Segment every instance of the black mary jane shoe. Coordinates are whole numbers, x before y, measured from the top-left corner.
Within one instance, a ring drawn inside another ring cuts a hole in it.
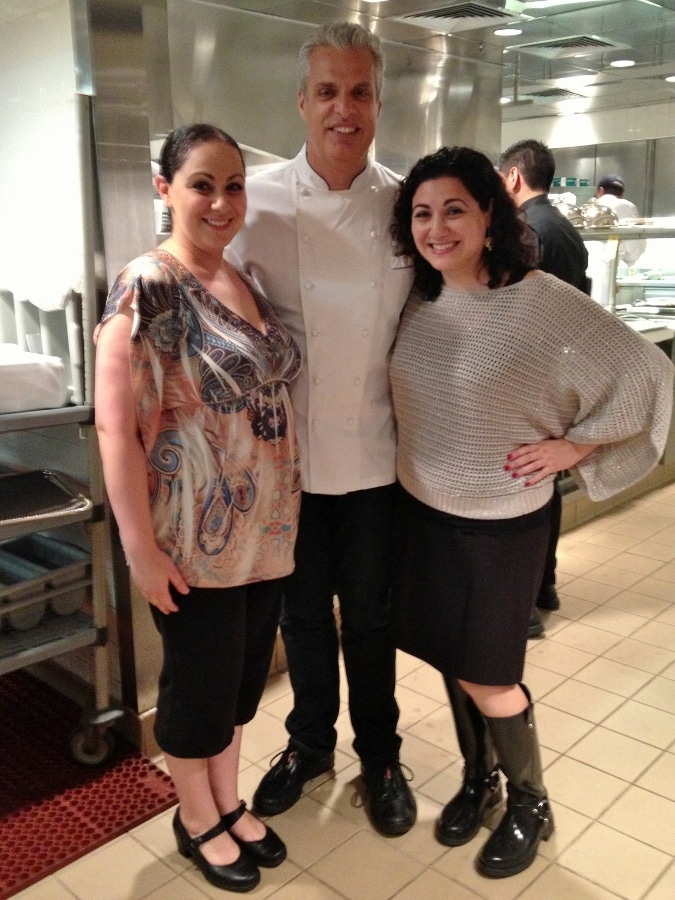
[[[235,823],[239,820],[246,810],[246,801],[241,801],[239,806],[233,811],[222,816],[220,822],[234,840],[246,854],[257,866],[271,868],[278,866],[286,859],[287,851],[285,844],[269,826],[265,826],[266,830],[264,837],[254,841],[244,841],[231,831]]]
[[[208,882],[221,889],[237,892],[247,892],[256,887],[260,881],[260,874],[257,867],[243,850],[233,863],[225,865],[218,865],[210,863],[202,854],[200,846],[227,830],[221,821],[214,827],[198,837],[192,838],[186,830],[180,818],[179,809],[176,809],[173,819],[173,828],[176,839],[178,850],[184,857],[191,858]]]

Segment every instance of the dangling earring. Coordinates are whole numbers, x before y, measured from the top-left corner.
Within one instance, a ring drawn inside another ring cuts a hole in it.
[[[490,234],[490,231],[488,227],[484,241],[484,248],[489,252],[491,252],[493,248],[493,240]]]

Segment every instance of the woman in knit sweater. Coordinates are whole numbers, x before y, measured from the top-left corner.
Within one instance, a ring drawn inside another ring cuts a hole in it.
[[[550,837],[554,824],[543,780],[531,698],[522,680],[529,616],[543,572],[554,474],[568,469],[592,500],[602,500],[641,479],[660,459],[669,430],[674,368],[665,354],[577,289],[533,268],[531,248],[514,205],[488,158],[470,148],[443,148],[418,162],[404,181],[395,208],[394,238],[415,267],[415,283],[404,312],[391,364],[391,380],[399,434],[397,469],[400,489],[394,604],[400,647],[436,667],[443,674],[465,764],[463,785],[444,809],[435,827],[441,844],[457,847],[475,837],[486,815],[501,799],[500,767],[506,777],[508,799],[505,814],[476,859],[479,872],[489,877],[505,877],[526,869],[535,858],[539,842]]]

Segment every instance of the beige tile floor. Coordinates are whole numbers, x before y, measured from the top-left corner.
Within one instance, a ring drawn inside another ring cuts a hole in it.
[[[475,897],[491,900],[609,900],[674,900],[675,890],[675,485],[670,485],[561,536],[558,579],[562,610],[546,617],[546,636],[529,642],[526,679],[535,697],[547,786],[553,803],[557,829],[526,873],[499,881],[484,879],[473,868],[474,857],[488,833],[485,828],[468,846],[446,850],[433,840],[433,821],[461,779],[461,764],[439,675],[410,656],[399,656],[397,696],[401,707],[402,758],[413,772],[419,814],[416,826],[408,835],[392,839],[381,838],[369,826],[353,785],[360,769],[351,748],[352,735],[345,703],[340,714],[336,777],[316,780],[295,808],[274,820],[274,826],[287,843],[290,857],[279,869],[263,871],[262,884],[249,896],[279,900],[468,900]],[[228,896],[207,884],[194,867],[177,853],[170,829],[171,810],[110,843],[17,896],[22,900],[193,900]],[[241,794],[249,799],[270,758],[285,744],[284,718],[292,699],[286,675],[271,678],[258,715],[245,732]]]

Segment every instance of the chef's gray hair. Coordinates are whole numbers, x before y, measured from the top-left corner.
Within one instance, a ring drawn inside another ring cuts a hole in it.
[[[340,50],[367,49],[372,53],[375,73],[377,100],[381,98],[384,70],[384,59],[381,48],[380,39],[370,31],[357,24],[343,21],[326,23],[318,29],[304,42],[299,51],[298,58],[298,88],[302,94],[306,96],[306,87],[309,74],[310,58],[312,52],[319,47],[330,47]]]

